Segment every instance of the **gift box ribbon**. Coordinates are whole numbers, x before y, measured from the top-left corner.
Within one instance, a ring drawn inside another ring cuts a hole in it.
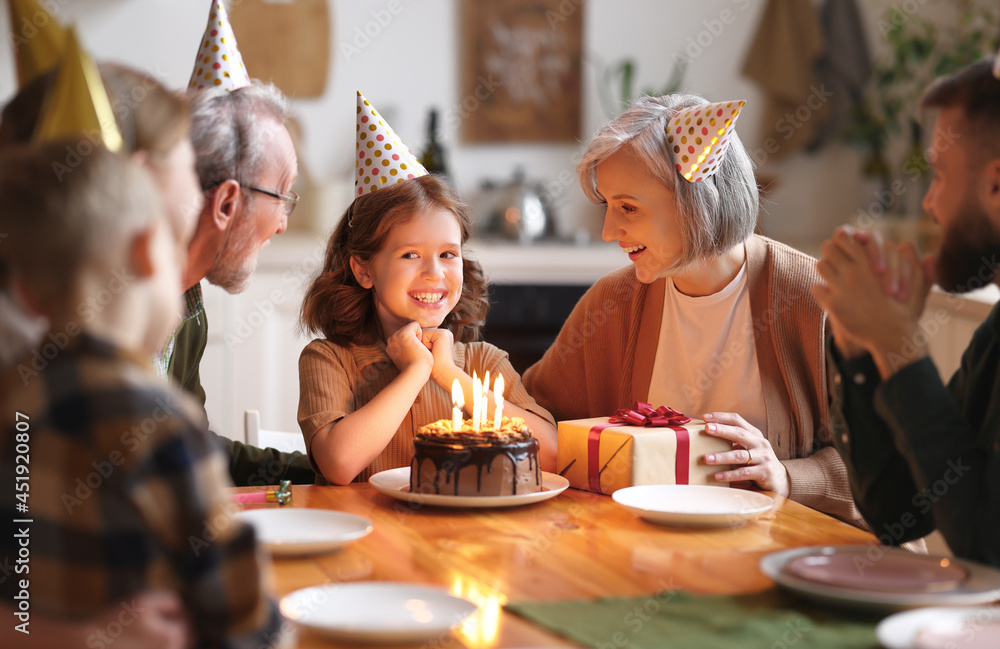
[[[591,490],[602,494],[600,483],[600,460],[599,455],[601,434],[604,429],[624,425],[643,427],[669,427],[676,432],[677,447],[675,459],[675,484],[689,484],[690,446],[689,432],[682,426],[692,419],[671,408],[662,405],[654,409],[650,404],[636,401],[631,409],[618,409],[606,424],[599,424],[592,427],[588,435],[588,483]]]

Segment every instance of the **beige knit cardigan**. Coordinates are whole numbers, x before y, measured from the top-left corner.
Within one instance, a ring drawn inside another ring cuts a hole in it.
[[[746,241],[752,325],[766,411],[767,437],[789,474],[791,499],[858,525],[864,524],[852,498],[844,464],[832,445],[825,367],[826,316],[812,296],[811,288],[819,279],[814,259],[783,244],[755,235]],[[647,399],[660,327],[665,287],[664,278],[647,285],[638,281],[631,265],[604,276],[581,298],[546,355],[524,373],[524,385],[537,402],[560,420],[611,415],[614,410]],[[664,404],[681,408],[683,404]]]

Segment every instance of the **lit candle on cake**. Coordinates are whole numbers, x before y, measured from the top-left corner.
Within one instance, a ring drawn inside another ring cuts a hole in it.
[[[490,377],[489,371],[487,370],[482,384],[480,396],[481,408],[479,427],[479,429],[485,429],[488,425],[489,420],[488,415],[488,397]]]
[[[464,396],[459,382],[456,378],[453,382],[452,392],[453,406],[452,430],[457,432],[461,430],[463,421],[462,412],[464,405]]]
[[[481,402],[482,384],[474,371],[473,378],[473,390],[472,394],[473,402],[472,425],[474,431],[479,433],[480,427],[479,425],[481,413]]]
[[[495,412],[494,419],[494,430],[498,431],[501,429],[503,404],[504,380],[502,375],[498,375],[494,385]]]

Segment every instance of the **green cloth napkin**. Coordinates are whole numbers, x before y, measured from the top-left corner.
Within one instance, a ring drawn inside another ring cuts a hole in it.
[[[801,601],[776,589],[759,593],[735,596],[697,596],[679,591],[666,591],[657,595],[635,598],[610,598],[584,601],[524,602],[506,604],[507,609],[575,642],[599,649],[786,649],[793,647],[816,649],[878,648],[874,630],[879,618],[864,614],[825,609]]]

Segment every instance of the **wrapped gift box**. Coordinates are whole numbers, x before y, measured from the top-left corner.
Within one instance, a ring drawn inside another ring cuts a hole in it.
[[[610,425],[608,417],[562,421],[558,423],[557,471],[575,488],[607,494],[628,486],[656,484],[692,484],[728,486],[715,480],[714,474],[729,467],[704,464],[703,457],[706,453],[732,451],[732,442],[704,433],[704,421],[692,419],[686,423],[669,427],[648,427],[614,423]]]

